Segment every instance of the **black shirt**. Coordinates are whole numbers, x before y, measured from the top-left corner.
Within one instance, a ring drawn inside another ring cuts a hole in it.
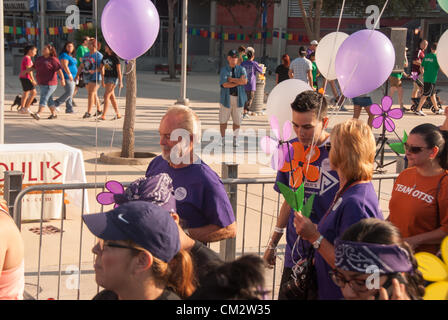
[[[117,67],[120,63],[119,59],[115,56],[104,54],[103,59],[101,63],[104,65],[105,71],[104,77],[111,77],[118,78],[118,74]]]
[[[283,82],[281,81],[288,80],[289,78],[289,73],[288,75],[289,70],[290,69],[286,67],[282,64],[277,67],[275,72],[279,75],[278,78],[278,83]]]
[[[196,278],[198,281],[198,286],[200,286],[204,276],[213,268],[217,265],[221,264],[223,262],[217,253],[209,248],[199,241],[195,241],[195,244],[191,250],[190,253],[193,261]]]
[[[232,87],[234,88],[230,88],[230,95],[233,96],[238,96],[238,92],[237,87]],[[235,68],[232,68],[232,78],[233,78],[237,77],[235,75]]]
[[[118,300],[118,295],[113,292],[114,291],[106,290],[102,290],[91,300]],[[155,300],[181,300],[179,296],[169,289],[167,287],[158,298],[154,299]]]

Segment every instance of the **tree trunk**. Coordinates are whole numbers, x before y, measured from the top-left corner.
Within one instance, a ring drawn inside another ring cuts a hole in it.
[[[175,62],[174,51],[177,47],[174,42],[174,11],[177,0],[168,0],[168,59],[169,73],[169,77],[172,79],[176,78]]]
[[[313,32],[312,28],[310,24],[310,19],[312,19],[312,17],[310,18],[307,13],[303,3],[303,0],[298,0],[299,6],[302,14],[302,18],[305,25],[306,33],[307,31],[308,38],[312,39],[313,37]]]
[[[314,39],[318,41],[320,41],[321,19],[322,8],[323,4],[323,0],[316,0],[315,20],[314,27],[314,32],[315,36]]]
[[[136,114],[136,96],[137,92],[136,69],[136,59],[129,61],[126,68],[126,98],[125,115],[123,127],[123,135],[121,157],[126,158],[134,158],[134,146],[135,140],[134,129]]]

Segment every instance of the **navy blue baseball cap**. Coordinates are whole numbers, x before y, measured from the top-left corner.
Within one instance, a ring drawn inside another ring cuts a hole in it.
[[[180,251],[180,242],[178,226],[167,210],[155,204],[145,201],[131,201],[121,205],[113,210],[103,213],[83,215],[83,219],[89,230],[97,237],[104,240],[111,240],[115,241],[126,240],[130,240],[147,250],[155,257],[165,262],[169,262]]]

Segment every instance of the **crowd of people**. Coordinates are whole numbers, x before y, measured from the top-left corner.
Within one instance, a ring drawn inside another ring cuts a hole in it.
[[[37,120],[41,119],[42,112],[48,107],[50,112],[48,119],[56,119],[61,105],[65,103],[65,114],[73,114],[75,103],[74,99],[80,88],[86,88],[88,96],[88,106],[83,118],[98,117],[99,120],[106,120],[106,114],[111,103],[115,112],[114,120],[121,118],[115,95],[115,87],[123,88],[120,58],[106,44],[104,54],[100,52],[101,43],[95,39],[84,36],[81,44],[75,51],[75,44],[69,41],[64,44],[61,52],[58,56],[55,47],[49,44],[44,47],[41,55],[32,60],[37,54],[37,47],[32,45],[25,47],[19,77],[23,91],[19,113],[28,114]],[[30,107],[37,94],[37,87],[40,93],[39,106],[37,112],[30,111]],[[103,110],[97,93],[100,86],[105,88]],[[64,93],[58,98],[54,100],[54,94],[59,83],[64,89]],[[94,104],[97,111],[92,115]]]

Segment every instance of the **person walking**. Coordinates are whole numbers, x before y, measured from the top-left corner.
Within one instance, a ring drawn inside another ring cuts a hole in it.
[[[284,54],[282,57],[282,64],[278,65],[275,72],[276,74],[276,84],[278,84],[283,81],[289,79],[289,72],[290,62],[290,58],[288,54]]]
[[[66,102],[66,108],[65,113],[69,114],[73,113],[73,95],[75,88],[75,83],[74,79],[77,73],[77,66],[76,59],[74,55],[75,48],[73,42],[67,42],[64,47],[59,57],[63,72],[66,85],[64,86],[65,92],[59,98],[55,100],[55,108],[59,107],[62,103]]]
[[[417,115],[423,116],[427,115],[421,110],[428,97],[430,98],[433,105],[436,110],[436,114],[442,114],[445,112],[440,108],[439,108],[437,103],[435,86],[437,81],[438,72],[440,68],[437,58],[436,53],[437,47],[437,43],[433,43],[431,46],[431,53],[426,55],[421,65],[421,69],[423,73],[424,89],[423,95],[420,99],[419,105],[414,113]]]
[[[102,120],[106,120],[106,114],[109,106],[109,102],[111,102],[115,112],[115,117],[112,119],[120,119],[121,117],[118,107],[114,90],[117,85],[119,85],[119,89],[123,88],[121,68],[120,60],[116,54],[107,44],[105,47],[105,54],[101,63],[102,85],[104,89],[105,87],[103,113],[99,119]]]
[[[37,84],[35,80],[32,72],[26,73],[26,69],[33,67],[32,58],[37,55],[37,50],[36,46],[31,45],[24,48],[24,56],[21,63],[21,70],[19,78],[22,86],[23,91],[19,113],[25,114],[30,113],[29,108],[33,100],[37,94],[37,92],[35,88]]]
[[[95,38],[91,38],[88,43],[89,52],[84,55],[75,80],[79,79],[81,73],[83,73],[83,77],[87,88],[88,94],[88,106],[87,111],[82,118],[90,118],[92,109],[94,104],[97,106],[97,110],[94,116],[99,116],[102,114],[99,103],[97,103],[98,98],[97,93],[99,86],[102,80],[101,73],[101,67],[100,67],[103,56],[99,51],[101,44]]]
[[[250,46],[247,50],[247,56],[248,60],[244,61],[241,66],[246,69],[247,79],[247,83],[245,86],[245,90],[247,98],[244,108],[243,118],[248,118],[250,109],[253,101],[256,89],[257,77],[257,73],[263,74],[263,68],[254,60],[255,50]]]
[[[242,111],[247,99],[247,98],[244,86],[248,83],[247,78],[246,69],[238,65],[237,66],[238,58],[238,54],[236,50],[230,50],[227,57],[228,65],[222,68],[220,72],[220,106],[219,113],[220,131],[222,139],[221,143],[223,146],[225,139],[225,133],[230,116],[232,116],[234,137],[233,135],[233,146],[238,147],[237,138],[242,119]]]
[[[398,99],[400,106],[400,108],[404,111],[409,111],[410,109],[405,107],[403,101],[403,89],[402,80],[403,76],[407,77],[407,74],[403,72],[395,72],[397,73],[392,73],[390,77],[389,76],[390,88],[390,95],[392,98],[396,90],[398,93]],[[408,68],[408,60],[406,55],[407,47],[404,54],[404,68]]]
[[[411,74],[412,76],[412,73],[416,74],[420,80],[420,81],[424,80],[422,78],[421,68],[420,68],[424,58],[425,58],[425,50],[427,49],[428,45],[428,41],[424,40],[425,39],[420,39],[418,47],[415,53],[414,54],[414,60],[412,61]],[[412,95],[411,98],[420,98],[421,89],[420,88],[414,80]]]
[[[87,53],[89,52],[88,45],[88,43],[90,39],[87,35],[82,38],[82,42],[81,45],[77,48],[76,52],[77,68],[81,65],[83,56]],[[79,88],[84,88],[85,84],[81,73],[79,80],[76,84],[75,90],[73,94],[73,98],[75,97],[78,92]],[[75,106],[74,99],[73,101],[73,106]]]
[[[56,49],[51,45],[46,45],[43,50],[42,55],[36,59],[33,67],[27,69],[27,73],[31,72],[35,70],[37,80],[40,90],[40,99],[38,113],[29,113],[35,120],[40,120],[40,115],[44,108],[48,106],[50,110],[51,114],[47,119],[56,119],[57,117],[56,110],[53,99],[53,95],[57,87],[58,82],[57,73],[61,81],[62,86],[65,86],[65,81],[60,62],[56,55]]]
[[[299,47],[299,57],[292,61],[290,65],[289,76],[291,78],[301,80],[308,84],[312,89],[313,85],[312,66],[311,61],[306,58],[306,51],[304,47]]]

